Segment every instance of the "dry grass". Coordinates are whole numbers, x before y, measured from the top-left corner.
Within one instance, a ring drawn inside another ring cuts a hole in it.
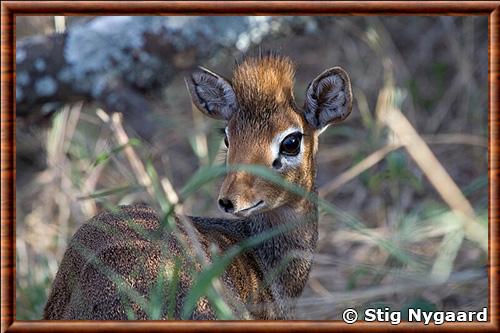
[[[397,309],[413,304],[449,310],[479,309],[487,305],[487,281],[485,266],[487,262],[487,20],[480,17],[322,18],[319,23],[326,33],[303,36],[290,35],[264,42],[262,47],[277,49],[293,58],[298,65],[296,96],[301,101],[306,84],[326,67],[340,65],[350,73],[354,88],[355,106],[352,116],[345,124],[329,129],[323,134],[318,156],[319,166],[318,185],[320,196],[342,213],[334,216],[323,211],[320,221],[320,240],[311,277],[297,308],[299,319],[338,319],[343,308],[382,305]],[[176,211],[199,215],[218,215],[215,203],[218,182],[210,182],[188,198],[182,198],[179,191],[197,168],[215,163],[222,138],[213,133],[219,125],[199,117],[192,110],[182,79],[185,73],[181,72],[165,93],[165,100],[157,102],[157,122],[161,128],[152,144],[137,140],[121,123],[119,115],[107,115],[89,103],[66,106],[53,120],[48,131],[17,125],[17,315],[19,319],[38,319],[60,260],[70,237],[82,223],[105,207],[144,200],[159,210],[166,210],[174,203]],[[214,70],[227,75],[230,56],[212,60]],[[391,245],[391,252],[383,246],[384,242]]]

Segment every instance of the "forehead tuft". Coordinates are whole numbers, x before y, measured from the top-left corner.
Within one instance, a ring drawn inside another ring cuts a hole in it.
[[[292,61],[288,58],[273,54],[254,58],[248,58],[238,65],[233,74],[232,84],[236,94],[240,108],[244,113],[252,113],[258,117],[260,115],[268,119],[263,113],[267,113],[272,112],[281,106],[290,105],[293,101],[293,95],[292,91],[294,82],[295,67]]]

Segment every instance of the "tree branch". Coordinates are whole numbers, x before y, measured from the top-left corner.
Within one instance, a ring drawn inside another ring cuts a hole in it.
[[[16,50],[16,102],[17,116],[29,119],[38,119],[57,110],[63,104],[79,100],[97,101],[107,112],[122,112],[126,120],[143,137],[148,138],[152,135],[154,127],[149,117],[151,108],[143,93],[158,92],[172,80],[177,70],[190,68],[224,49],[238,49],[243,52],[253,43],[258,43],[266,36],[297,28],[310,27],[310,23],[303,19],[295,19],[288,17],[183,17],[178,16],[164,17],[130,17],[121,16],[117,17],[100,17],[84,23],[72,26],[66,33],[28,38],[18,42]]]

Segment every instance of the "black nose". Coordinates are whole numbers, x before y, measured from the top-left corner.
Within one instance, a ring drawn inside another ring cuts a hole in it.
[[[231,200],[224,198],[220,198],[218,202],[220,207],[226,212],[231,212],[234,210],[234,206]]]

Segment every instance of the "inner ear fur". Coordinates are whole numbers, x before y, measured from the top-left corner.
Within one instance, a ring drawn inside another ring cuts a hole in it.
[[[352,109],[352,95],[350,79],[346,71],[339,67],[334,67],[325,71],[313,80],[309,85],[306,91],[306,96],[304,104],[304,116],[309,125],[316,129],[322,129],[331,124],[340,122],[347,118]]]
[[[230,118],[237,108],[237,103],[235,94],[231,84],[227,80],[215,73],[207,69],[200,67],[197,71],[193,72],[190,77],[185,79],[190,96],[194,105],[203,113],[210,117],[221,120],[229,120]]]

